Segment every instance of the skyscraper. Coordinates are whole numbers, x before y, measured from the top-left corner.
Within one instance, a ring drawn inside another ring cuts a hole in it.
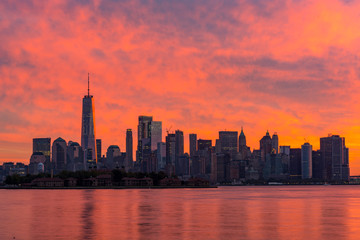
[[[101,159],[102,153],[102,140],[100,139],[96,139],[96,144],[97,156],[97,160]]]
[[[328,181],[342,181],[340,180],[349,181],[349,171],[348,154],[348,150],[345,146],[345,138],[341,137],[338,135],[329,135],[328,137],[320,138],[320,151],[322,152],[322,156],[325,168],[325,180]]]
[[[196,151],[197,151],[197,134],[189,134],[189,147],[190,157],[193,157],[194,156]]]
[[[95,139],[95,129],[94,106],[94,100],[92,95],[90,95],[89,84],[89,73],[88,75],[88,94],[84,96],[83,100],[82,113],[82,124],[81,141],[81,145],[84,152],[85,160],[90,168],[95,167],[97,162],[97,155]]]
[[[307,179],[312,178],[312,145],[311,145],[308,143],[304,143],[301,147],[301,165],[302,179]]]
[[[165,169],[167,174],[170,176],[175,173],[175,169],[176,153],[176,136],[175,134],[171,134],[169,133],[166,137],[166,165]]]
[[[138,168],[141,172],[150,172],[155,169],[157,164],[154,164],[154,161],[156,161],[156,153],[153,154],[154,151],[157,150],[157,143],[162,141],[162,121],[153,121],[152,116],[139,116],[138,131],[138,143],[136,155],[136,164]]]
[[[150,129],[151,147],[151,151],[153,151],[157,150],[157,143],[162,142],[162,122],[160,121],[151,121],[150,125]]]
[[[50,154],[51,138],[34,138],[33,141],[33,153],[38,152],[42,152],[46,159],[46,161],[50,162]]]
[[[138,121],[138,142],[136,156],[136,161],[140,166],[143,159],[143,153],[144,149],[151,148],[151,142],[150,135],[151,137],[150,128],[150,124],[152,121],[152,116],[139,116]]]
[[[301,177],[301,149],[299,148],[290,148],[289,165],[289,170],[290,178],[295,179],[300,179]]]
[[[112,169],[116,167],[121,167],[121,165],[119,164],[121,156],[121,152],[119,147],[116,145],[110,145],[107,150],[106,157],[106,164],[105,164],[108,169]]]
[[[243,127],[241,127],[241,132],[239,136],[239,149],[242,147],[246,147],[246,137],[243,131]]]
[[[266,160],[266,155],[271,153],[272,151],[272,140],[270,136],[268,131],[267,131],[265,136],[260,140],[260,150],[261,154],[260,158],[262,162],[265,162]]]
[[[238,151],[238,132],[236,131],[219,131],[219,140],[221,151],[221,152],[225,153],[229,153],[231,156],[235,155]]]
[[[157,171],[165,171],[166,161],[166,144],[163,142],[159,142],[157,145]]]
[[[128,168],[127,170],[133,167],[133,142],[132,129],[127,129],[126,134],[126,167]]]
[[[184,136],[183,131],[179,130],[176,130],[175,133],[175,171],[177,174],[182,171],[179,169],[181,168],[180,159],[180,157],[184,155]]]
[[[61,172],[62,170],[66,170],[67,160],[66,158],[67,154],[67,145],[65,140],[59,137],[53,142],[52,149],[52,160],[54,164],[55,170],[57,172]]]
[[[276,154],[278,154],[279,148],[279,141],[277,133],[275,132],[272,137],[272,149],[274,149]]]
[[[176,157],[178,157],[184,154],[184,138],[183,131],[179,130],[176,130],[175,133],[175,138],[176,144],[175,151]]]

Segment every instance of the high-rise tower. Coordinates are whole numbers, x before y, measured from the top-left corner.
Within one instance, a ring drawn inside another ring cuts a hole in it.
[[[82,124],[81,141],[81,145],[84,152],[85,160],[87,164],[86,168],[91,168],[96,166],[97,160],[97,155],[95,137],[95,129],[94,106],[94,100],[92,95],[90,95],[89,84],[89,73],[88,75],[88,94],[84,96],[83,100],[82,113]]]
[[[125,165],[127,168],[126,170],[133,168],[133,140],[132,129],[127,129],[126,134],[126,161]]]

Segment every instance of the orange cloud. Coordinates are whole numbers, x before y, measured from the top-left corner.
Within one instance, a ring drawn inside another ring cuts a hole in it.
[[[136,132],[138,115],[147,114],[163,122],[165,137],[165,128],[180,129],[186,133],[197,132],[199,138],[216,140],[219,130],[239,130],[243,125],[250,147],[259,148],[259,140],[267,130],[279,132],[280,145],[300,146],[306,137],[315,148],[319,148],[319,139],[331,132],[346,137],[346,143],[350,150],[351,174],[360,174],[359,115],[359,56],[360,20],[357,10],[360,6],[358,2],[333,0],[323,3],[316,1],[235,1],[195,1],[115,2],[98,0],[93,2],[69,1],[29,1],[23,2],[1,1],[0,6],[0,35],[3,43],[0,49],[0,137],[1,141],[0,162],[19,158],[27,162],[31,154],[32,137],[62,137],[67,140],[80,141],[81,113],[81,99],[86,92],[87,71],[91,73],[91,91],[95,98],[95,109],[97,136],[103,140],[103,152],[110,144],[116,144],[125,150],[125,130],[130,127]]]

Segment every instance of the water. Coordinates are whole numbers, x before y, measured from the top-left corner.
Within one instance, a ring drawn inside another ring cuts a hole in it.
[[[0,190],[0,239],[187,239],[360,239],[360,186],[270,186],[266,187],[222,187],[215,189],[145,189],[111,190],[100,189],[92,190]]]

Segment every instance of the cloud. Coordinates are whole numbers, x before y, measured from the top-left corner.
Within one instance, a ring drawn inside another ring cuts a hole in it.
[[[360,130],[356,127],[359,116],[359,89],[360,69],[359,58],[360,22],[358,11],[360,4],[356,1],[331,0],[325,3],[308,1],[226,1],[95,1],[63,1],[59,2],[29,1],[0,1],[0,36],[2,40],[0,51],[0,102],[2,129],[0,137],[14,143],[27,143],[31,150],[31,138],[39,136],[63,137],[67,140],[79,141],[81,122],[81,98],[87,93],[87,73],[91,72],[91,92],[95,100],[97,135],[103,139],[104,146],[115,144],[125,148],[125,130],[129,128],[136,129],[138,115],[144,114],[153,115],[156,120],[163,121],[163,125],[181,129],[185,132],[198,132],[200,137],[214,140],[218,135],[218,130],[227,129],[239,130],[242,124],[247,131],[247,141],[252,148],[258,148],[258,141],[267,129],[277,131],[283,144],[301,146],[304,136],[312,136],[314,148],[320,147],[316,137],[323,136],[334,129],[346,137],[351,149],[351,161],[360,173],[360,163],[356,160],[360,151],[360,147],[355,144]],[[31,154],[22,152],[13,157],[27,160]],[[0,153],[0,160],[9,158],[9,154]]]

